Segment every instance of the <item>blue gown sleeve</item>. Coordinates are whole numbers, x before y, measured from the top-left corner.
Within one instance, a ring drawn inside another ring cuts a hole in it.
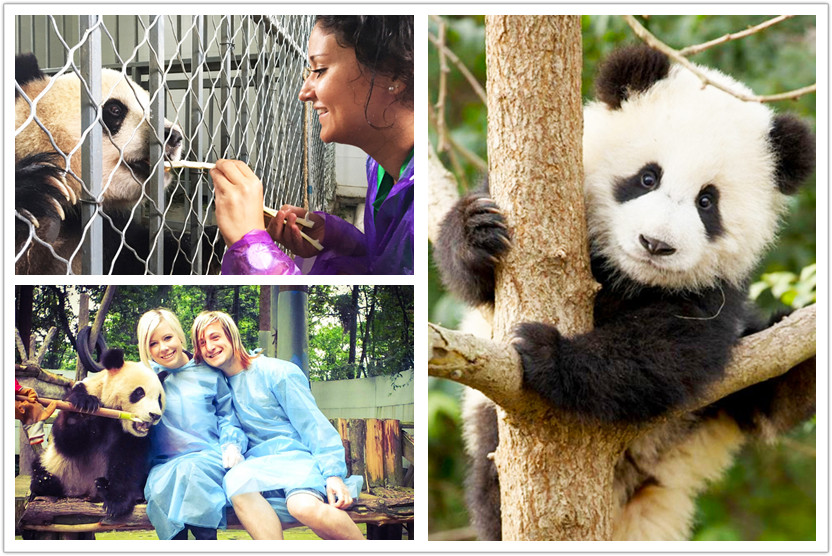
[[[275,381],[272,385],[273,394],[286,413],[292,425],[299,434],[303,443],[313,455],[324,478],[337,476],[343,479],[346,475],[345,453],[340,436],[332,425],[320,411],[311,393],[308,380],[299,368],[292,363],[283,375],[283,379]]]
[[[226,382],[225,378],[218,373],[217,382],[217,391],[214,400],[215,411],[219,428],[219,443],[221,448],[228,444],[236,444],[243,455],[247,451],[248,441],[245,433],[242,429],[239,421],[233,408],[232,399],[232,394]]]

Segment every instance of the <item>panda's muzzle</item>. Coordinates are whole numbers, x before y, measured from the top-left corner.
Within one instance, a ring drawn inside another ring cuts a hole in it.
[[[165,146],[164,159],[174,161],[179,160],[181,153],[181,147],[183,140],[182,134],[176,125],[168,123],[165,128]],[[127,160],[124,161],[138,180],[144,182],[149,178],[151,171],[149,152],[146,158]]]
[[[161,418],[161,415],[156,413],[150,413],[149,416],[152,421],[143,421],[139,422],[133,421],[131,424],[135,434],[138,436],[144,436],[148,434],[151,427],[159,422]]]

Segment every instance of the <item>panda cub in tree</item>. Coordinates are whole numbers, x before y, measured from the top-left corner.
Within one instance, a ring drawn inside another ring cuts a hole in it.
[[[772,243],[789,194],[795,193],[814,170],[814,138],[805,124],[790,116],[776,115],[765,105],[742,101],[713,87],[703,87],[699,77],[645,46],[619,49],[602,64],[596,82],[596,100],[585,105],[583,142],[584,186],[593,275],[602,287],[594,303],[594,331],[566,338],[555,327],[540,323],[524,323],[516,330],[517,348],[524,365],[524,383],[556,406],[590,420],[605,422],[645,422],[680,407],[722,376],[732,348],[740,337],[764,328],[747,299],[748,279],[767,247]],[[815,367],[813,357],[784,375],[729,396],[712,406],[663,422],[625,449],[615,469],[613,535],[616,540],[683,540],[689,537],[697,493],[726,469],[748,433],[778,433],[813,414]],[[474,304],[493,303],[494,263],[507,248],[504,220],[484,193],[463,197],[444,220],[435,253],[445,284],[453,292]],[[472,521],[481,539],[497,540],[501,536],[498,476],[489,455],[498,444],[494,403],[475,390],[468,390],[464,402],[465,441],[471,463],[466,489]],[[751,93],[745,86],[715,70],[701,68],[711,80],[738,92]]]
[[[102,500],[108,517],[115,518],[131,513],[137,501],[142,500],[147,471],[150,427],[159,422],[165,407],[165,396],[162,384],[165,374],[160,377],[142,363],[124,361],[122,349],[110,349],[102,355],[103,370],[91,375],[74,386],[64,399],[84,411],[94,411],[103,406],[132,413],[142,419],[142,423],[95,416],[62,410],[53,425],[48,447],[33,466],[31,488],[32,496],[85,497]]]
[[[15,73],[15,249],[16,274],[61,274],[81,272],[81,255],[79,246],[83,234],[80,210],[82,165],[81,100],[84,88],[79,76],[71,72],[52,78],[43,74],[33,54],[16,56]],[[150,100],[147,92],[120,72],[102,68],[101,77],[102,96],[101,121],[103,128],[102,162],[103,172],[101,209],[104,213],[104,267],[106,273],[114,259],[116,273],[143,273],[149,247],[147,230],[135,224],[138,215],[130,215],[130,210],[140,199],[150,174],[149,145],[157,139],[149,121]],[[179,126],[165,120],[164,154],[168,160],[179,160],[182,148],[182,134]],[[122,231],[129,246],[120,248]],[[168,184],[172,176],[167,172],[164,183]]]

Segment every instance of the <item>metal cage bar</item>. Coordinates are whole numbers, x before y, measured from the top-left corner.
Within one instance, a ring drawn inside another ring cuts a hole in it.
[[[102,129],[98,122],[98,111],[102,101],[101,64],[102,56],[101,43],[100,16],[86,15],[80,18],[80,34],[86,38],[81,46],[80,76],[86,84],[86,94],[81,94],[81,129],[87,132],[81,148],[82,168],[81,174],[83,185],[81,200],[81,223],[86,232],[81,244],[81,269],[83,274],[103,274],[103,232],[102,219],[98,214],[98,203],[102,190],[103,168]]]

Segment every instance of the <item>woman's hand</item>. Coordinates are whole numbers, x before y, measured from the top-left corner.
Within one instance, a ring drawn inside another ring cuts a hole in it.
[[[248,233],[256,229],[264,230],[263,215],[263,186],[260,180],[243,161],[222,159],[217,161],[215,168],[211,170],[210,174],[214,184],[216,221],[226,243],[230,247]]]
[[[330,505],[340,509],[345,509],[352,505],[353,500],[345,483],[340,477],[333,476],[326,479],[326,487],[328,502]]]
[[[286,247],[296,255],[303,257],[312,257],[319,254],[318,250],[301,236],[301,230],[310,237],[322,243],[325,232],[325,221],[323,217],[300,207],[284,205],[271,220],[267,230],[273,239]],[[314,226],[310,228],[300,227],[296,222],[298,217],[304,217],[314,222]]]

